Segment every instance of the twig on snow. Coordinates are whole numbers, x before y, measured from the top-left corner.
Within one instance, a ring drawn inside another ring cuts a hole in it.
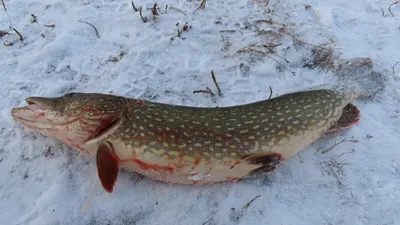
[[[206,225],[207,224],[213,219],[211,217],[210,219],[203,223],[202,225]]]
[[[212,78],[214,82],[215,86],[216,85],[218,92],[219,96],[222,96],[222,93],[220,88],[216,80],[214,73],[214,71],[211,71]]]
[[[143,18],[142,11],[142,5],[139,10],[139,14],[144,23],[148,22],[148,19],[144,17]]]
[[[102,66],[103,66],[105,65],[101,63],[99,59],[97,59],[98,63]]]
[[[255,197],[251,200],[242,208],[242,212],[248,208],[257,198],[261,197],[261,195],[259,195]]]
[[[5,5],[4,0],[1,0],[3,6],[6,12],[7,12],[7,9]]]
[[[87,24],[94,28],[95,32],[97,37],[100,38],[97,28],[92,24],[88,22],[80,20],[78,20],[79,22]]]
[[[183,11],[177,8],[173,7],[169,7],[169,9],[173,9],[185,15],[186,16],[188,15]]]
[[[5,4],[4,1],[5,0],[1,0],[3,6],[7,16],[9,20],[9,27],[12,28],[12,21],[7,9]]]
[[[284,43],[278,43],[280,44],[270,45],[263,45],[263,47],[270,48],[275,48],[282,45]]]
[[[271,85],[269,88],[270,90],[270,94],[268,100],[271,99],[273,93]]]
[[[296,75],[296,73],[295,72],[291,70],[286,66],[285,65],[274,58],[270,56],[267,56],[270,58],[281,65],[286,69],[289,71],[294,75]]]
[[[19,31],[18,31],[14,28],[12,24],[12,20],[9,14],[6,6],[4,2],[4,0],[1,0],[1,2],[8,18],[9,20],[9,28],[14,30],[17,34],[19,36],[19,40],[21,41],[25,40],[24,39]],[[10,43],[2,43],[6,46],[11,46],[14,44]]]
[[[388,8],[388,10],[392,16],[393,18],[394,16],[394,15],[391,10],[391,8],[392,6],[397,4],[400,3],[400,0],[397,0],[397,1],[391,4]]]
[[[24,39],[20,32],[18,31],[14,28],[12,28],[17,34],[19,36],[19,40],[21,41],[25,40]]]
[[[195,93],[202,93],[211,94],[209,95],[214,96],[215,95],[209,87],[206,87],[206,90],[196,90],[192,92]]]
[[[333,148],[340,144],[345,143],[343,142],[347,142],[358,143],[358,140],[347,140],[347,138],[344,138],[343,140],[337,143],[336,143],[327,149],[321,152],[323,154],[328,152],[332,150],[333,150]]]
[[[6,35],[9,35],[10,33],[6,31],[1,31],[0,29],[0,38],[1,38]]]
[[[202,0],[202,1],[198,7],[193,11],[193,15],[197,10],[201,9],[204,9],[206,5],[206,0]]]
[[[335,178],[336,178],[338,185],[339,188],[344,188],[345,186],[343,182],[343,176],[345,176],[343,169],[344,166],[348,164],[349,163],[343,162],[339,162],[335,159],[332,156],[332,159],[327,162],[320,162],[320,165],[324,172],[325,172],[329,175],[331,175]],[[324,164],[327,167],[330,169],[328,170],[322,165]]]
[[[33,14],[31,14],[31,23],[37,23],[37,16]]]
[[[270,53],[285,61],[286,63],[290,63],[287,59],[281,56],[270,50],[269,53]]]
[[[398,66],[396,65],[400,63],[400,61],[398,61],[398,63],[397,61],[393,67],[392,66],[393,74],[395,74],[395,67]]]
[[[120,58],[114,57],[111,59],[106,61],[114,62],[115,63],[120,61],[126,53],[122,51],[121,51],[119,55],[119,57]]]
[[[131,1],[132,7],[134,10],[134,11],[138,12],[136,11],[139,11],[135,6],[133,1]]]
[[[155,3],[152,9],[152,12],[154,16],[159,15],[158,12],[158,8],[157,10],[158,5],[159,4]]]
[[[50,24],[46,25],[43,25],[43,26],[51,28],[55,28],[55,24]]]

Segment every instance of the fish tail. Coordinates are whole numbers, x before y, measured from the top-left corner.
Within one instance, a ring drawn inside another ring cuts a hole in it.
[[[350,92],[353,98],[371,96],[379,91],[384,88],[384,78],[382,74],[377,72],[373,70],[372,60],[368,57],[369,58],[357,58],[348,60],[344,60],[340,63],[335,72],[338,77],[338,85],[341,91]]]

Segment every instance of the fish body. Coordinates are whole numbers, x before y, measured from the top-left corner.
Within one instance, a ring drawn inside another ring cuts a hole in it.
[[[343,130],[357,123],[361,117],[358,109],[351,103],[357,96],[326,89],[290,93],[267,100],[235,106],[213,108],[172,105],[97,93],[73,93],[55,98],[30,97],[26,99],[28,106],[12,109],[12,116],[23,125],[48,136],[53,137],[78,150],[95,155],[100,180],[105,190],[112,192],[120,168],[133,171],[162,182],[186,184],[205,184],[226,181],[237,181],[260,169],[273,170],[277,164],[293,155],[328,132]]]

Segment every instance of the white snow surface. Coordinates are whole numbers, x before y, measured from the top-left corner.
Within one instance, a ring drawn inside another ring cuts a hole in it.
[[[4,0],[13,26],[23,35],[23,42],[9,27],[9,19],[5,11],[0,12],[0,29],[13,34],[2,36],[2,41],[13,46],[0,45],[0,66],[0,225],[33,225],[139,224],[148,225],[162,224],[219,225],[304,225],[385,225],[400,224],[400,63],[392,69],[400,57],[400,4],[392,7],[393,17],[386,8],[394,1],[370,0],[269,0],[207,0],[205,8],[192,12],[200,5],[200,1],[180,0],[158,0],[159,15],[154,17],[151,11],[154,1],[135,0],[135,7],[143,7],[143,16],[149,20],[145,24],[128,0]],[[225,106],[247,103],[269,98],[271,86],[274,96],[323,84],[334,84],[336,78],[333,72],[303,66],[311,58],[310,45],[297,46],[289,36],[275,37],[279,33],[286,32],[305,42],[318,46],[327,43],[345,58],[371,57],[375,71],[384,75],[385,88],[374,95],[354,101],[363,114],[360,123],[348,130],[322,138],[279,165],[273,173],[253,179],[205,186],[170,185],[121,170],[113,194],[104,192],[97,176],[95,159],[66,146],[58,141],[25,129],[11,118],[10,112],[13,107],[25,105],[24,99],[29,96],[58,96],[70,92],[95,92],[108,93],[172,104],[196,106]],[[212,69],[223,94],[214,96],[192,92],[208,87],[216,94],[216,88],[210,75]],[[339,144],[329,152],[322,152],[345,138],[358,141]],[[186,22],[190,28],[177,37],[178,29],[182,30]],[[267,46],[283,44],[272,48],[276,53],[267,53]],[[97,28],[99,39],[93,27],[78,20],[93,24]],[[37,22],[32,23],[32,13],[37,17]],[[259,195],[248,207],[247,202]],[[276,21],[271,24],[257,20]],[[249,54],[242,49],[253,49]],[[53,24],[55,28],[43,26]]]

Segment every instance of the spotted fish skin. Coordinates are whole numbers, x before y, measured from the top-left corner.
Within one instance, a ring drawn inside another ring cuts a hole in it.
[[[133,170],[155,179],[173,183],[209,183],[227,180],[237,180],[263,165],[251,163],[251,158],[279,154],[285,159],[290,157],[298,151],[317,139],[331,128],[341,116],[342,110],[351,100],[348,96],[328,90],[314,90],[316,91],[299,92],[288,94],[267,100],[239,106],[214,108],[204,108],[170,105],[129,99],[125,99],[126,121],[107,140],[117,149],[122,149],[118,155],[125,162],[125,166]],[[152,169],[152,165],[157,165],[158,169]]]
[[[29,106],[12,110],[14,119],[29,127],[46,135],[51,136],[79,150],[98,155],[98,148],[104,143],[115,156],[111,157],[121,167],[164,182],[187,184],[204,184],[225,181],[236,181],[261,168],[274,168],[279,162],[292,156],[298,151],[319,138],[337,124],[342,115],[344,109],[356,97],[326,89],[291,93],[267,100],[236,106],[211,108],[182,106],[151,102],[111,95],[88,93],[77,93],[57,98],[28,98]],[[56,126],[58,118],[64,118]],[[100,157],[104,165],[104,157]],[[115,174],[115,167],[111,167]]]

